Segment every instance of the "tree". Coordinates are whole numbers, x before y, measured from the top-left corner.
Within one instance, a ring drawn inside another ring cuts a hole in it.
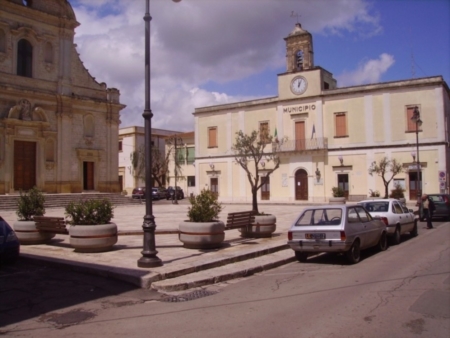
[[[152,161],[152,166],[151,171],[152,179],[158,183],[158,186],[164,186],[164,175],[167,175],[169,171],[169,161],[170,157],[173,147],[169,147],[167,154],[164,155],[158,148],[152,147],[151,151]],[[145,179],[145,148],[142,144],[137,150],[133,151],[130,155],[131,162],[134,170],[134,175],[135,177],[144,181]]]
[[[397,174],[403,172],[403,165],[395,159],[391,160],[384,156],[379,162],[373,161],[371,165],[368,170],[369,173],[372,177],[374,173],[382,178],[385,188],[385,194],[384,198],[388,198],[389,193],[388,192],[388,188],[389,184]],[[391,173],[391,177],[389,179],[385,176],[389,173]]]
[[[232,148],[236,162],[243,168],[247,175],[248,180],[251,186],[252,198],[252,210],[257,214],[259,214],[257,201],[257,192],[265,182],[260,179],[260,163],[264,162],[265,169],[264,170],[266,177],[269,177],[275,170],[279,168],[281,161],[279,155],[280,146],[285,140],[280,141],[277,139],[272,143],[273,137],[267,134],[256,131],[252,131],[250,135],[247,135],[240,131],[236,133],[236,138],[235,143]],[[272,152],[265,152],[265,149],[268,144],[272,145]],[[272,168],[268,169],[267,163],[273,162]]]

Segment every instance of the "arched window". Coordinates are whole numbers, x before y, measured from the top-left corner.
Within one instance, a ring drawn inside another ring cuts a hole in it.
[[[84,136],[87,137],[94,137],[95,128],[94,125],[94,117],[91,115],[87,115],[84,119]]]
[[[0,52],[6,53],[6,36],[5,32],[1,29],[0,30]]]
[[[32,77],[32,70],[33,48],[30,42],[24,39],[23,39],[18,42],[17,57],[17,75],[29,77]]]
[[[46,63],[53,63],[53,47],[51,43],[49,42],[48,41],[45,45],[44,55],[44,59]]]

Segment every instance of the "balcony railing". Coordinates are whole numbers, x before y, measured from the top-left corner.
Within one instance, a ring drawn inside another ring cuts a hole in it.
[[[283,152],[290,152],[319,150],[324,150],[328,149],[328,138],[314,138],[311,139],[288,140],[282,143],[278,144],[275,141],[272,146],[274,147],[278,147],[278,151]]]

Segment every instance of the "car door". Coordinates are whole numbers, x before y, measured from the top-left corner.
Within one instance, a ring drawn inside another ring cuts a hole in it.
[[[367,247],[367,243],[369,238],[368,230],[365,224],[361,220],[357,211],[357,207],[351,207],[347,209],[347,222],[345,231],[348,236],[352,241],[356,238],[360,238],[360,245],[361,249]]]
[[[410,220],[404,212],[402,207],[400,203],[396,201],[392,201],[392,211],[395,215],[398,221],[398,224],[400,224],[400,231],[402,234],[408,231]]]
[[[379,239],[380,233],[381,233],[378,227],[374,222],[372,217],[363,207],[359,206],[358,205],[355,209],[358,214],[359,217],[363,228],[364,228],[365,238],[366,236],[366,242],[365,247],[370,247],[376,245]]]
[[[406,206],[399,203],[403,210],[403,213],[405,221],[405,232],[409,232],[413,230],[415,217],[413,213],[409,211],[409,210]]]

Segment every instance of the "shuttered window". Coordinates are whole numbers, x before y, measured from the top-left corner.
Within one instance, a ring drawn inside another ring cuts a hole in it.
[[[415,106],[411,106],[413,107],[407,107],[406,114],[407,123],[406,121],[407,127],[407,131],[410,132],[415,132],[416,130],[416,123],[412,120],[411,120],[414,114],[414,110]],[[418,125],[418,130],[421,131],[421,127],[419,126]]]
[[[260,122],[260,138],[261,142],[266,143],[270,142],[269,141],[269,123],[267,122]]]
[[[346,137],[348,136],[347,129],[347,120],[346,113],[336,113],[335,116],[335,127],[336,125],[335,137]]]
[[[217,127],[211,127],[209,128],[208,129],[208,148],[213,148],[218,146],[217,143]]]

